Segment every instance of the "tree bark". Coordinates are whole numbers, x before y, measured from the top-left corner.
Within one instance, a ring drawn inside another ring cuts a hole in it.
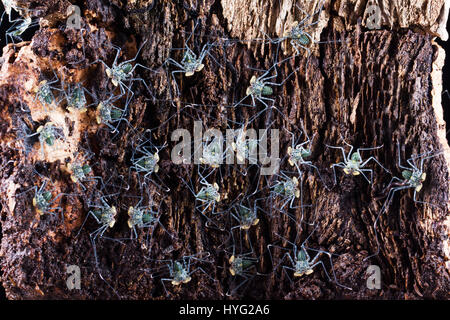
[[[112,1],[89,0],[77,2],[81,9],[83,31],[65,28],[69,1],[33,1],[29,4],[42,18],[39,29],[29,42],[7,45],[3,50],[0,83],[1,114],[0,143],[2,208],[1,231],[1,281],[9,299],[81,298],[86,299],[166,299],[159,277],[153,279],[148,271],[158,259],[174,259],[199,252],[208,252],[213,263],[203,265],[213,281],[199,271],[188,284],[166,287],[172,299],[223,299],[234,281],[229,271],[229,234],[206,227],[205,219],[195,208],[195,198],[180,178],[192,182],[197,192],[201,187],[196,165],[176,165],[171,160],[171,133],[179,127],[193,132],[193,120],[201,120],[205,128],[228,129],[227,119],[244,122],[263,109],[264,105],[228,107],[244,97],[252,75],[261,75],[248,67],[265,70],[295,53],[288,41],[283,42],[277,56],[278,45],[254,39],[277,39],[303,16],[293,0]],[[274,269],[266,246],[273,244],[289,247],[275,233],[300,245],[315,228],[302,223],[299,227],[284,215],[258,213],[261,222],[248,232],[258,260],[257,270],[264,275],[250,280],[242,296],[257,299],[394,299],[449,298],[450,287],[449,210],[449,181],[450,159],[441,99],[444,52],[433,39],[448,37],[445,27],[449,7],[443,1],[327,1],[317,23],[308,30],[315,40],[328,43],[312,45],[310,57],[304,49],[298,56],[278,65],[278,76],[271,81],[279,83],[295,71],[282,86],[274,86],[275,109],[265,112],[252,123],[253,128],[280,128],[280,157],[284,158],[292,140],[286,130],[294,132],[302,123],[310,136],[314,136],[311,160],[320,170],[324,184],[314,170],[306,170],[303,182],[303,203],[314,205],[305,209],[305,221],[316,221],[317,227],[308,240],[308,247],[324,250],[333,254],[332,262],[338,282],[353,289],[341,288],[318,266],[313,273],[291,282],[285,273]],[[89,199],[101,191],[92,183],[85,191],[72,182],[65,166],[81,146],[95,153],[90,162],[96,175],[117,185],[124,179],[130,186],[113,199],[118,211],[117,223],[104,234],[110,238],[123,239],[130,236],[126,212],[132,196],[140,196],[138,173],[129,170],[137,133],[149,128],[157,128],[151,135],[156,145],[170,144],[160,152],[160,177],[171,190],[167,193],[153,186],[149,188],[164,215],[161,221],[168,233],[158,227],[149,246],[145,246],[145,234],[140,232],[138,240],[119,242],[100,238],[97,243],[98,266],[104,281],[97,270],[89,234],[99,226],[90,218],[76,237],[89,210]],[[146,40],[136,62],[158,72],[137,68],[136,73],[149,84],[154,97],[136,80],[134,100],[129,105],[128,125],[122,124],[116,137],[95,122],[95,106],[85,113],[68,113],[62,106],[51,112],[37,102],[34,90],[44,74],[52,76],[52,69],[67,82],[80,82],[97,97],[112,86],[101,64],[90,64],[100,59],[111,65],[115,54],[108,41],[122,48],[120,61],[133,58]],[[372,166],[374,179],[371,185],[360,176],[349,176],[338,170],[338,183],[329,190],[323,186],[333,184],[332,164],[343,160],[340,152],[326,147],[343,145],[343,138],[356,147],[384,147],[362,154],[365,158],[372,154],[395,176],[402,177],[397,162],[397,141],[401,142],[402,163],[413,154],[442,150],[442,154],[424,162],[426,178],[417,200],[437,204],[433,206],[413,202],[413,188],[396,192],[392,202],[377,224],[380,254],[368,260],[363,260],[378,250],[374,223],[385,201],[386,189],[392,176],[376,165]],[[266,199],[270,193],[265,178],[258,180],[258,171],[251,168],[245,177],[224,165],[207,179],[219,183],[222,198],[218,210],[226,210],[234,199],[258,188]],[[182,48],[197,22],[189,45],[197,54],[208,41],[218,43],[212,53],[218,63],[206,55],[204,69],[190,78],[176,76],[181,96],[173,98],[174,81],[162,66],[168,57],[182,60]],[[22,193],[43,181],[32,169],[50,178],[55,187],[54,193],[75,194],[60,198],[65,220],[49,215],[39,216],[32,204],[33,192]],[[25,125],[34,129],[51,119],[63,128],[65,139],[57,152],[46,148],[43,158],[38,141],[27,151],[18,134]],[[382,287],[378,290],[366,288],[367,267],[378,264],[382,273]],[[68,265],[81,267],[81,290],[69,290],[66,285]],[[369,29],[366,23],[373,3],[382,10],[379,29]],[[297,2],[309,14],[318,9],[322,1]],[[275,250],[272,258],[276,265],[283,257],[283,251]],[[263,202],[263,211],[270,211],[280,203]],[[322,255],[326,271],[331,274],[330,262]],[[225,38],[242,40],[225,46]],[[285,160],[280,169],[293,171]],[[177,234],[178,240],[171,239],[167,233]]]

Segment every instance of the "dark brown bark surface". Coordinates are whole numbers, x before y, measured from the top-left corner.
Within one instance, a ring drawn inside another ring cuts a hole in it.
[[[0,83],[0,104],[2,119],[0,126],[0,174],[2,202],[1,281],[9,299],[81,298],[85,299],[112,298],[141,299],[166,299],[160,278],[152,278],[146,270],[155,264],[149,259],[177,259],[184,255],[208,252],[213,263],[203,265],[216,282],[197,272],[191,282],[177,287],[166,285],[172,299],[223,299],[234,280],[228,271],[230,254],[223,249],[230,244],[229,234],[206,227],[204,218],[195,209],[195,199],[181,179],[192,182],[199,189],[197,165],[175,165],[170,159],[170,134],[177,128],[192,130],[194,120],[201,119],[206,128],[228,129],[224,118],[240,121],[250,118],[264,107],[259,101],[256,107],[225,107],[241,99],[255,72],[247,67],[267,69],[273,65],[278,46],[260,41],[240,42],[215,48],[213,53],[223,68],[206,56],[204,69],[190,78],[176,77],[182,94],[172,103],[169,93],[167,74],[160,67],[169,56],[180,62],[183,53],[170,48],[181,48],[198,20],[190,45],[197,53],[206,42],[222,37],[248,40],[265,36],[281,37],[284,29],[301,15],[290,1],[258,1],[258,5],[250,6],[248,1],[198,1],[197,5],[174,1],[82,1],[84,33],[64,28],[66,16],[58,17],[57,13],[66,11],[68,1],[33,1],[47,19],[30,42],[4,47]],[[275,110],[266,112],[251,124],[256,128],[276,128],[294,131],[303,123],[310,136],[315,135],[311,158],[329,187],[333,184],[332,164],[343,160],[339,150],[327,149],[324,145],[341,146],[343,138],[356,147],[384,146],[379,150],[363,153],[363,157],[374,156],[396,176],[402,176],[397,164],[397,141],[401,142],[401,159],[432,150],[446,150],[443,154],[425,162],[427,178],[418,196],[418,200],[433,203],[436,207],[414,203],[412,189],[397,192],[391,205],[378,223],[379,255],[364,262],[367,256],[376,252],[377,244],[373,224],[384,202],[385,190],[392,176],[374,164],[374,180],[371,186],[360,176],[348,176],[338,170],[338,184],[328,191],[313,170],[307,170],[303,186],[303,202],[314,206],[305,210],[305,221],[315,221],[318,226],[308,242],[308,246],[334,253],[333,262],[337,280],[354,290],[344,289],[329,281],[320,266],[314,273],[291,282],[280,269],[273,272],[266,245],[280,243],[275,233],[300,244],[315,228],[304,224],[299,228],[283,214],[266,215],[259,211],[260,223],[249,231],[250,240],[260,261],[257,268],[263,275],[250,282],[243,296],[258,299],[356,299],[379,298],[392,299],[449,298],[450,287],[449,210],[449,155],[440,103],[440,71],[443,52],[433,40],[439,33],[443,2],[423,2],[425,14],[399,6],[400,0],[384,6],[381,30],[367,30],[363,21],[367,1],[327,1],[320,22],[311,32],[317,40],[334,42],[314,46],[308,60],[306,52],[281,64],[274,82],[279,83],[293,71],[297,70],[282,87],[274,87]],[[142,231],[138,240],[120,242],[103,239],[97,241],[98,261],[102,276],[114,289],[110,288],[97,272],[89,234],[99,226],[90,218],[77,238],[77,233],[89,210],[89,199],[100,191],[93,184],[85,191],[72,182],[64,164],[81,145],[95,153],[91,161],[95,174],[119,186],[122,175],[130,187],[113,199],[119,213],[116,225],[104,234],[120,240],[130,236],[127,212],[131,196],[140,196],[137,172],[129,173],[130,159],[138,132],[157,127],[153,136],[156,145],[169,144],[160,154],[160,178],[171,188],[170,193],[149,187],[163,213],[162,224],[179,238],[173,241],[161,228],[157,229],[149,251]],[[88,65],[98,59],[113,63],[115,51],[107,47],[108,40],[123,49],[120,61],[131,59],[145,40],[138,62],[159,72],[135,69],[150,85],[156,100],[137,82],[128,120],[135,130],[123,124],[117,137],[95,123],[95,106],[82,115],[69,114],[62,108],[51,115],[44,111],[31,92],[43,72],[50,75],[52,69],[69,81],[81,81],[91,91],[101,92],[111,85],[101,65]],[[66,140],[60,152],[50,152],[42,160],[38,141],[27,154],[16,134],[26,124],[35,129],[47,119],[64,122]],[[238,195],[261,188],[261,198],[269,195],[265,178],[257,185],[258,173],[254,168],[244,177],[231,167],[221,166],[223,181],[217,171],[207,179],[219,183],[222,196],[220,209],[225,210]],[[55,216],[38,214],[32,204],[32,193],[20,194],[42,181],[32,168],[51,179],[58,192],[78,195],[63,197],[64,223]],[[366,287],[366,270],[370,264],[380,265],[382,273],[382,290],[371,290]],[[67,290],[67,265],[80,265],[82,277],[81,290]],[[284,157],[291,143],[289,134],[283,131],[280,137],[280,158]],[[292,48],[286,40],[279,54],[279,60],[292,55]],[[281,204],[267,202],[262,205],[266,212]],[[282,252],[276,251],[273,256],[275,263],[282,258]],[[293,170],[285,160],[281,165],[281,170]],[[317,7],[317,2],[303,8],[309,12]],[[208,105],[185,108],[190,103]],[[324,257],[327,270],[331,267]]]

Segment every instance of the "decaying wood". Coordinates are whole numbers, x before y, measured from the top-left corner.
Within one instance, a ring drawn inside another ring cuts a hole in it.
[[[342,145],[342,137],[357,147],[384,146],[371,153],[396,176],[401,176],[397,163],[397,140],[401,141],[401,158],[432,150],[446,150],[442,155],[425,162],[427,179],[419,196],[420,200],[440,205],[435,207],[414,203],[412,190],[398,192],[387,212],[380,219],[377,229],[381,252],[377,257],[364,261],[378,249],[373,225],[385,198],[379,199],[391,176],[375,165],[373,187],[359,177],[338,176],[339,184],[328,191],[314,172],[309,172],[303,187],[304,202],[315,206],[305,211],[307,221],[318,221],[319,227],[308,242],[311,247],[332,251],[337,280],[354,290],[339,288],[319,270],[292,283],[279,271],[250,283],[243,296],[254,298],[296,299],[371,298],[449,298],[450,286],[449,154],[441,103],[443,51],[434,41],[434,36],[448,37],[445,27],[449,6],[443,1],[355,1],[326,1],[320,22],[310,30],[315,40],[332,42],[314,46],[309,61],[304,53],[279,66],[278,83],[299,66],[298,71],[281,87],[275,88],[276,106],[289,121],[272,112],[273,127],[292,131],[302,120],[308,133],[315,135],[311,160],[318,166],[326,182],[332,185],[333,175],[330,166],[342,156],[324,145]],[[99,130],[93,109],[84,114],[70,114],[61,108],[54,112],[45,111],[36,101],[34,90],[44,69],[48,75],[52,69],[67,81],[82,81],[89,90],[104,91],[109,81],[102,69],[88,64],[98,59],[112,62],[115,52],[107,48],[108,41],[123,47],[123,59],[134,57],[140,44],[147,40],[138,61],[156,71],[169,56],[180,60],[182,55],[170,48],[181,48],[198,18],[199,22],[193,37],[198,51],[213,36],[246,40],[265,37],[278,38],[303,15],[292,0],[268,1],[232,0],[176,1],[113,1],[110,5],[98,0],[88,0],[82,5],[85,33],[64,28],[65,20],[56,13],[67,11],[68,1],[36,1],[45,17],[32,41],[4,47],[0,78],[0,105],[2,116],[0,131],[2,212],[1,265],[3,286],[9,299],[50,298],[117,298],[112,290],[100,278],[95,266],[89,235],[96,227],[95,221],[88,222],[79,237],[75,237],[88,211],[88,198],[99,191],[92,187],[85,191],[77,188],[64,168],[79,145],[92,148],[95,174],[107,179],[111,173],[127,176],[134,132],[125,126],[116,140],[106,130]],[[207,58],[202,74],[180,81],[181,95],[172,107],[167,89],[168,78],[165,72],[154,73],[139,70],[139,75],[151,84],[157,102],[147,94],[143,86],[137,86],[136,99],[131,103],[129,121],[135,128],[153,128],[163,124],[154,134],[155,141],[162,144],[176,128],[192,129],[192,120],[201,118],[205,126],[226,129],[222,114],[231,119],[247,119],[258,112],[250,108],[222,108],[241,99],[254,72],[247,67],[267,69],[273,65],[277,45],[253,41],[219,47],[214,54],[223,64],[222,68]],[[171,163],[169,148],[161,151],[160,174],[172,191],[159,197],[164,215],[163,223],[169,232],[179,235],[176,242],[159,229],[153,241],[151,259],[167,259],[202,251],[209,251],[215,263],[207,268],[216,283],[199,274],[188,284],[169,290],[172,298],[224,298],[232,280],[228,270],[228,257],[222,246],[229,235],[206,228],[204,219],[194,209],[194,199],[180,179],[198,181],[196,166]],[[122,298],[143,299],[166,298],[159,280],[142,270],[149,268],[149,251],[138,241],[117,242],[100,240],[97,247],[100,272]],[[304,240],[312,228],[299,229],[284,215],[273,218],[261,215],[259,225],[249,233],[264,274],[272,272],[266,246],[277,241],[275,232],[291,240],[300,231]],[[32,168],[48,174],[59,192],[78,194],[63,199],[64,223],[54,217],[37,215],[31,204],[32,194],[16,196],[39,182]],[[66,138],[56,153],[47,149],[43,158],[37,142],[27,155],[19,146],[16,130],[25,124],[35,127],[49,119],[63,127]],[[126,219],[127,195],[138,195],[137,174],[132,174],[129,189],[116,199],[120,217],[108,236],[115,238],[130,237]],[[254,172],[245,177],[233,173],[225,174],[221,187],[228,200],[257,187]],[[379,265],[382,271],[382,290],[371,290],[366,287],[366,270],[370,264]],[[69,291],[65,285],[67,265],[80,265],[82,276],[81,289]],[[382,10],[381,29],[366,29],[367,7],[376,3]],[[201,107],[202,115],[188,108],[172,118],[188,101],[218,107]],[[298,3],[307,13],[318,9],[320,0]],[[290,144],[290,135],[282,134],[280,142],[282,156]],[[293,53],[291,46],[285,41],[280,59]],[[268,114],[255,123],[264,129]],[[81,44],[82,33],[85,52],[85,61]],[[282,259],[278,251],[273,260]]]

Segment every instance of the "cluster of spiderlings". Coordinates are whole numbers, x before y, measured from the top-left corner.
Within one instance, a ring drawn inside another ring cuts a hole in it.
[[[208,182],[211,172],[204,176],[199,171],[198,180],[190,190],[196,202],[196,208],[207,220],[206,227],[217,226],[220,231],[225,231],[232,241],[224,241],[223,246],[231,245],[226,248],[229,273],[234,277],[235,284],[229,291],[230,296],[235,294],[255,277],[263,275],[258,271],[260,259],[253,248],[249,234],[252,228],[257,230],[260,220],[257,213],[263,210],[256,205],[258,201],[269,211],[268,216],[273,217],[275,211],[282,212],[297,223],[297,208],[301,207],[303,220],[303,209],[302,178],[308,174],[303,170],[306,165],[314,168],[325,186],[318,167],[309,159],[313,157],[312,143],[303,127],[307,140],[296,144],[292,133],[292,145],[288,147],[285,156],[289,165],[298,168],[294,175],[282,171],[274,176],[276,181],[261,188],[259,181],[252,195],[247,186],[240,186],[244,192],[237,197],[239,203],[228,202],[222,191],[227,188],[215,182]],[[97,100],[92,98],[96,106],[95,117],[97,124],[106,124],[114,134],[118,131],[118,125],[123,121],[135,132],[141,130],[132,126],[126,118],[129,104],[135,94],[131,86],[138,80],[151,92],[146,82],[134,74],[136,67],[154,71],[135,62],[144,42],[133,59],[119,62],[121,49],[114,46],[116,54],[112,65],[98,59],[92,63],[104,68],[105,75],[110,85],[109,98]],[[286,251],[279,263],[273,263],[273,273],[280,266],[285,273],[289,269],[295,278],[310,274],[319,263],[329,279],[344,288],[349,289],[338,282],[335,275],[331,254],[326,251],[305,247],[311,233],[301,245],[283,238],[293,249],[272,245],[267,246],[271,258],[273,248]],[[260,76],[253,75],[244,87],[247,97],[228,107],[232,108],[249,106],[257,108],[257,101],[266,107],[255,115],[241,122],[237,120],[232,124],[249,125],[266,111],[278,110],[275,106],[276,97],[270,98],[275,92],[275,87],[281,87],[300,67],[296,69],[279,83],[275,81],[278,76],[277,66],[296,57],[294,55],[278,62],[278,49],[274,64]],[[184,43],[184,54],[179,62],[169,56],[162,65],[166,67],[173,66],[177,68],[171,72],[178,94],[179,90],[175,74],[180,73],[189,78],[197,72],[205,71],[205,57],[214,58],[211,52],[218,45],[214,42],[203,45],[198,55],[187,45],[198,24]],[[365,166],[372,160],[385,169],[374,156],[363,161],[360,151],[376,150],[381,147],[360,148],[353,152],[353,146],[343,141],[350,150],[347,154],[343,147],[325,145],[329,148],[341,150],[343,161],[331,165],[334,175],[334,188],[337,184],[337,168],[352,176],[362,175],[371,184],[373,171]],[[193,272],[201,271],[206,277],[209,273],[199,266],[192,268],[191,263],[207,265],[212,262],[203,257],[203,253],[185,256],[177,260],[164,260],[167,274],[161,280],[165,289],[164,280],[175,286],[191,282]],[[101,205],[93,205],[86,218],[92,216],[100,226],[89,235],[92,241],[97,267],[98,263],[96,242],[108,229],[112,229],[118,220],[118,209],[104,196],[96,199]],[[144,182],[140,186],[140,191],[146,190],[149,175],[159,173],[159,147],[151,151],[145,147],[148,140],[142,139],[137,146],[132,145],[131,169],[144,174]],[[388,196],[380,214],[386,210],[396,191],[409,188],[414,188],[414,198],[421,189],[427,175],[423,171],[423,160],[432,156],[422,157],[420,167],[408,162],[412,168],[403,168],[402,179],[394,177],[388,187]],[[160,220],[160,211],[153,210],[153,204],[146,206],[127,204],[128,226],[137,235],[136,229],[150,228],[158,224],[164,228]],[[315,25],[295,22],[282,38],[269,41],[273,45],[289,39],[298,56],[300,47],[309,52],[309,47],[316,42],[305,29]],[[85,96],[86,91],[93,97],[98,94],[91,94],[79,83],[62,86],[68,111],[87,112],[89,97]],[[222,141],[214,138],[211,142],[202,144],[203,149],[199,165],[207,165],[221,175],[223,157]],[[256,139],[245,137],[245,131],[243,126],[231,146],[240,161],[250,158],[260,142]],[[60,104],[54,93],[56,80],[41,80],[35,96],[43,106]],[[71,180],[75,183],[87,181],[93,169],[86,161],[74,161],[68,165]],[[52,192],[36,188],[32,203],[38,213],[49,212],[54,200]],[[56,139],[60,138],[53,123],[49,122],[37,129],[40,143],[53,146]],[[328,255],[334,280],[330,278],[326,267],[320,259],[322,255]],[[30,25],[31,21],[25,19],[12,35],[19,35]],[[219,227],[219,217],[228,215],[236,220]],[[154,277],[159,276],[157,268],[151,268],[147,271]],[[252,98],[252,105],[242,104],[246,98]],[[251,196],[259,197],[250,205]],[[156,193],[164,199],[164,190]],[[320,14],[323,6],[311,16]],[[102,180],[101,192],[106,190]],[[215,205],[225,208],[216,211]],[[308,252],[317,251],[311,258]],[[169,78],[166,86],[170,90]],[[301,206],[293,205],[297,200]],[[206,105],[197,104],[199,109]],[[370,172],[370,180],[365,174]]]

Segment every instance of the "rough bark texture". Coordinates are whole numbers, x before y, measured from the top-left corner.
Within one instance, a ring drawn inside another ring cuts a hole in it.
[[[273,121],[272,127],[292,131],[303,122],[310,135],[315,134],[311,159],[318,167],[327,184],[332,185],[333,175],[330,165],[342,160],[341,154],[324,145],[342,145],[342,137],[357,147],[385,146],[362,156],[373,155],[396,176],[401,176],[397,163],[397,140],[401,141],[401,159],[431,150],[446,150],[444,154],[425,162],[427,177],[418,199],[439,205],[435,207],[414,203],[412,189],[397,193],[387,213],[381,216],[378,226],[380,254],[369,261],[363,259],[378,250],[373,225],[385,198],[379,199],[392,176],[375,165],[373,186],[360,177],[350,177],[338,172],[338,185],[327,191],[314,171],[308,171],[303,186],[303,201],[315,207],[305,209],[305,221],[316,221],[319,226],[308,241],[308,246],[332,252],[337,281],[353,291],[336,286],[321,269],[292,283],[279,269],[273,273],[266,245],[278,242],[275,232],[292,241],[299,234],[300,244],[314,228],[303,225],[299,229],[283,213],[269,217],[260,212],[260,223],[250,230],[250,238],[260,262],[257,270],[270,275],[256,277],[243,293],[244,297],[284,299],[387,298],[413,299],[428,298],[449,298],[450,287],[449,208],[449,180],[450,158],[440,102],[443,52],[433,40],[435,36],[446,37],[444,25],[449,10],[443,1],[383,1],[381,30],[370,30],[365,27],[367,1],[327,1],[318,24],[309,30],[315,39],[323,41],[342,39],[346,41],[314,45],[307,64],[306,52],[280,65],[274,82],[279,82],[300,67],[284,86],[274,87],[275,105],[285,118],[275,110],[265,113],[251,124],[256,128],[264,128]],[[89,234],[99,226],[90,218],[79,235],[75,237],[88,211],[88,199],[99,192],[93,184],[85,191],[72,182],[64,166],[80,145],[93,151],[95,155],[91,161],[95,174],[119,184],[119,175],[128,176],[135,132],[123,124],[117,138],[96,124],[94,107],[83,115],[66,112],[64,107],[49,113],[36,101],[34,91],[42,72],[51,75],[51,69],[68,81],[81,81],[90,91],[105,91],[110,84],[101,65],[88,65],[98,59],[113,63],[115,51],[107,47],[108,40],[123,48],[120,61],[133,58],[140,44],[147,40],[138,59],[139,63],[157,70],[169,56],[180,62],[183,54],[170,48],[182,48],[197,19],[199,23],[189,44],[198,52],[206,42],[222,37],[248,40],[265,37],[277,38],[302,16],[294,1],[232,0],[166,1],[112,1],[90,0],[77,2],[82,10],[84,32],[66,29],[65,25],[67,1],[31,1],[45,19],[31,41],[4,47],[0,79],[0,104],[2,119],[0,126],[1,192],[2,196],[1,279],[9,299],[56,298],[118,298],[96,270]],[[172,190],[167,193],[151,189],[164,213],[162,224],[179,238],[176,242],[159,228],[151,245],[152,254],[143,246],[145,234],[137,241],[118,242],[102,239],[97,244],[99,267],[104,278],[122,298],[141,299],[166,298],[161,282],[143,270],[152,267],[152,259],[174,259],[201,251],[210,253],[214,263],[203,266],[216,282],[197,272],[191,282],[178,287],[167,285],[171,298],[223,298],[234,280],[228,271],[230,254],[223,250],[229,235],[205,226],[205,220],[194,208],[194,197],[179,178],[198,184],[197,168],[193,165],[175,165],[169,160],[172,144],[160,153],[160,177]],[[277,46],[256,40],[215,48],[213,53],[223,67],[206,57],[205,68],[191,78],[177,77],[181,92],[174,108],[170,102],[166,72],[153,73],[137,68],[138,74],[150,84],[157,101],[153,100],[142,85],[135,85],[136,95],[129,107],[129,123],[136,128],[158,128],[153,136],[156,145],[162,145],[176,128],[192,129],[193,119],[201,119],[205,127],[228,128],[222,116],[242,122],[264,108],[224,107],[242,99],[254,71],[248,68],[269,69],[273,64]],[[32,205],[32,193],[19,194],[42,181],[32,172],[33,168],[52,179],[57,192],[78,195],[63,197],[64,221],[50,215],[39,216]],[[43,160],[38,141],[26,154],[16,133],[25,123],[35,130],[46,118],[63,126],[66,139],[55,151],[47,149]],[[209,178],[219,183],[222,197],[227,194],[229,202],[241,194],[260,187],[263,197],[269,196],[264,179],[257,185],[257,171],[251,170],[245,177],[223,165],[223,182],[217,172]],[[130,195],[140,195],[137,173],[132,171],[129,189],[114,199],[119,212],[116,225],[104,234],[117,239],[129,237],[126,209],[130,204]],[[371,264],[379,265],[382,272],[382,290],[369,290],[366,286],[366,269]],[[82,277],[81,290],[67,290],[66,265],[80,265]],[[291,137],[285,131],[280,135],[281,157],[286,154]],[[286,40],[279,55],[280,60],[292,54],[292,48]],[[307,12],[313,12],[319,1],[298,4]],[[182,108],[189,102],[217,106],[209,107]],[[274,262],[282,258],[282,252],[274,251]],[[285,160],[280,169],[292,170]],[[219,208],[227,209],[226,198]],[[269,212],[271,204],[266,203],[263,208]]]

